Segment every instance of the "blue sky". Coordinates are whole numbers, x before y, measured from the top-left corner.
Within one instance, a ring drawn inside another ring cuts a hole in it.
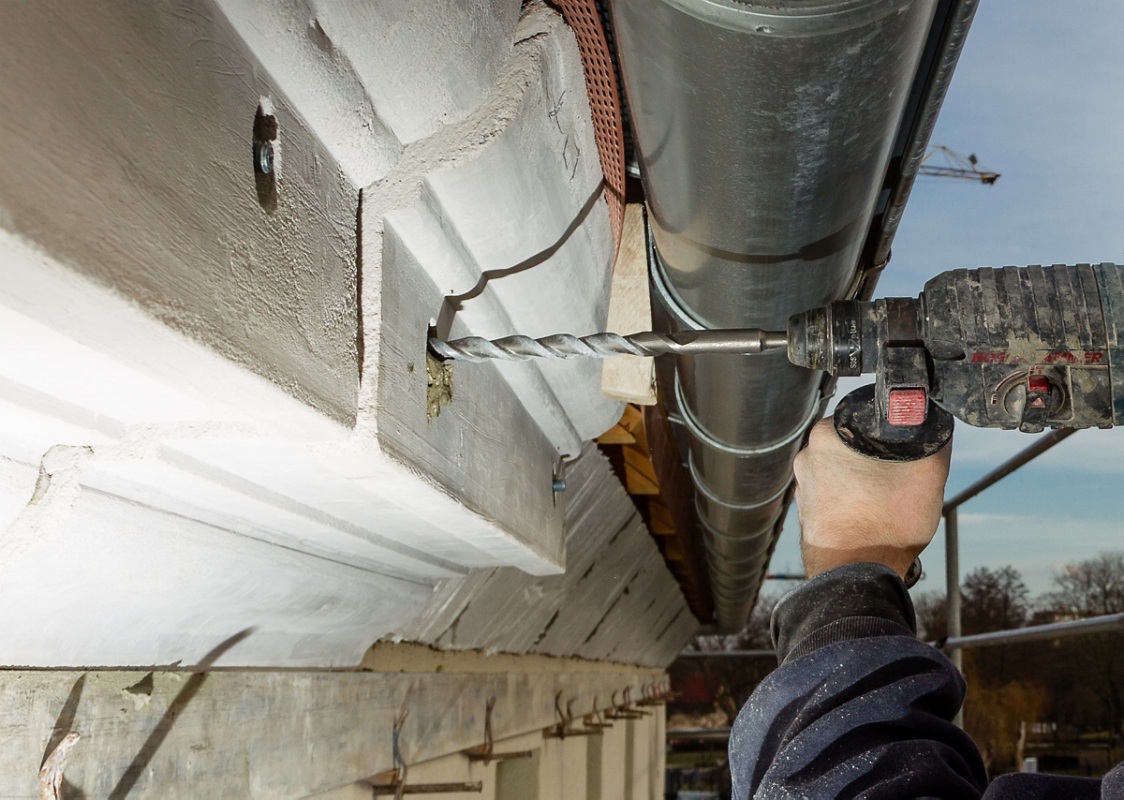
[[[915,186],[894,246],[893,259],[879,285],[878,296],[916,296],[929,276],[956,267],[1124,261],[1124,61],[1118,42],[1124,27],[1124,4],[1117,0],[983,0],[931,141],[964,154],[975,153],[983,166],[1003,174],[994,186],[922,176]],[[1011,565],[1019,569],[1033,594],[1049,589],[1054,569],[1110,549],[1124,549],[1124,429],[1082,431],[960,509],[961,569]],[[1034,437],[1015,432],[982,430],[958,424],[948,493],[953,495],[1032,442]],[[927,578],[914,591],[944,590],[944,531],[940,531],[924,557]],[[799,571],[798,527],[791,513],[770,570]],[[763,593],[777,594],[786,584],[768,582]]]

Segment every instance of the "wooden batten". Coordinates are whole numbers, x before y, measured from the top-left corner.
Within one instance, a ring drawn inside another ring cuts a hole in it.
[[[646,236],[643,204],[626,205],[620,248],[615,262],[611,286],[607,330],[624,334],[652,330],[652,320],[647,273]],[[632,356],[619,356],[604,360],[602,368],[602,392],[608,397],[643,406],[656,404],[655,378],[652,359]]]

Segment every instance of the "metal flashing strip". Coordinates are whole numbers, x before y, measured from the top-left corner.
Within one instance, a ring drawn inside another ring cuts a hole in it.
[[[715,504],[736,511],[748,511],[765,507],[783,497],[788,488],[788,482],[776,493],[761,501],[749,503],[732,503],[719,497],[707,486],[695,467],[693,454],[688,453],[688,467],[696,489],[709,500]]]
[[[800,423],[791,431],[787,433],[780,439],[763,445],[750,447],[729,444],[718,439],[704,429],[687,403],[683,394],[678,372],[675,374],[675,395],[685,427],[702,442],[712,448],[739,457],[753,457],[773,452],[786,446],[802,436],[818,419],[820,415],[819,404],[821,399],[819,393],[814,394],[808,411]]]
[[[661,258],[655,246],[650,224],[647,231],[649,272],[651,286],[664,310],[684,328],[692,330],[704,330],[709,327],[697,317],[693,313],[677,296],[665,273]]]

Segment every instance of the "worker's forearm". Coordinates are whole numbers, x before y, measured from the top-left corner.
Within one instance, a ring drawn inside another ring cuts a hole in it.
[[[951,721],[962,701],[965,683],[946,657],[914,636],[912,607],[902,581],[888,568],[874,564],[852,564],[827,572],[784,598],[773,615],[773,633],[782,665],[761,683],[736,720],[730,743],[730,761],[736,797],[838,797],[859,795],[880,798],[923,796],[979,797],[987,782],[977,748]]]

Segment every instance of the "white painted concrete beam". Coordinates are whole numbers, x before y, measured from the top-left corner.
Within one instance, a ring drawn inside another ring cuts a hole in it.
[[[272,85],[282,87],[293,107],[336,161],[353,187],[365,186],[386,174],[399,156],[402,145],[375,106],[364,83],[364,76],[356,69],[350,48],[340,46],[337,18],[355,13],[354,6],[372,7],[368,4],[346,0],[334,0],[320,8],[308,0],[216,0],[216,5],[267,72]],[[351,35],[361,37],[365,30],[359,27]]]
[[[369,643],[384,633],[429,596],[429,586],[380,574],[377,580],[361,569],[269,545],[81,487],[66,474],[67,466],[55,463],[49,485],[6,531],[0,549],[0,604],[4,609],[0,647],[0,665],[11,666],[197,664],[216,644],[243,630],[251,631],[246,640],[219,660],[220,664],[352,665],[358,662]]]
[[[630,556],[647,565],[654,548],[602,459],[575,466],[569,494],[556,496],[551,485],[560,461],[617,420],[620,405],[601,398],[596,363],[455,367],[452,402],[433,420],[426,415],[425,336],[431,317],[455,332],[589,332],[603,327],[612,244],[578,50],[570,30],[545,6],[506,0],[437,3],[202,0],[132,4],[43,2],[0,5],[0,28],[21,32],[6,42],[0,100],[0,428],[0,603],[19,615],[0,621],[0,665],[135,665],[194,660],[239,629],[256,631],[223,663],[296,666],[354,664],[373,639],[407,632],[442,645],[524,651],[544,642],[552,618],[563,621],[550,652],[576,652],[617,597],[616,575]],[[277,118],[270,179],[253,172],[251,137],[258,109]],[[637,628],[657,628],[674,609],[629,601]],[[663,654],[637,644],[612,650],[614,659],[659,663]],[[667,572],[645,579],[643,593],[675,589]],[[631,545],[600,553],[611,535],[626,526]],[[466,295],[455,315],[443,301],[448,294]],[[580,584],[590,568],[604,583]]]
[[[469,115],[488,98],[509,55],[520,10],[520,0],[439,0],[423,3],[406,0],[383,0],[375,4],[358,0],[310,0],[318,22],[334,48],[339,48],[359,75],[381,117],[404,145],[433,135],[444,125],[455,124]]]
[[[0,25],[21,35],[5,37],[5,73],[0,89],[4,134],[0,139],[0,219],[2,227],[28,238],[76,271],[120,292],[155,318],[270,380],[331,419],[347,424],[354,419],[357,366],[355,281],[356,192],[288,101],[283,88],[268,81],[254,55],[209,2],[182,4],[168,0],[139,4],[44,2],[2,5]],[[263,97],[278,121],[276,207],[271,213],[258,202],[252,156],[254,116]]]

